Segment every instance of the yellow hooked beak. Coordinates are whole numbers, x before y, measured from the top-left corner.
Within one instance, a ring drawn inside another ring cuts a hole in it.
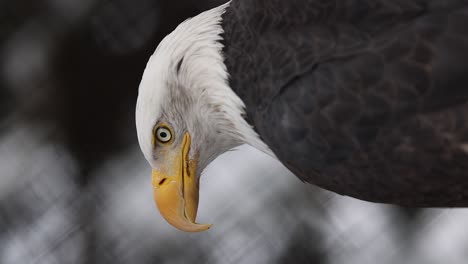
[[[191,136],[186,132],[179,151],[171,161],[167,163],[172,168],[162,168],[158,170],[153,169],[152,174],[152,181],[155,201],[160,212],[167,222],[182,231],[193,232],[205,231],[211,227],[211,225],[195,223],[198,205],[199,192],[198,189],[198,184],[195,173],[196,171],[197,160],[189,160],[188,156],[191,143]]]

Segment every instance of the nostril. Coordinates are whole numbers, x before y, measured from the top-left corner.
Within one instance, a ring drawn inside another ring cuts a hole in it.
[[[166,180],[166,178],[165,178],[161,180],[158,185],[161,186],[163,183],[164,185],[164,183]]]

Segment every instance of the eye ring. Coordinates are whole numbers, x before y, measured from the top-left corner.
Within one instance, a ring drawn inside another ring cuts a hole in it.
[[[162,143],[169,143],[172,139],[172,133],[170,129],[166,127],[162,126],[160,127],[158,127],[155,132],[155,136],[158,141]]]

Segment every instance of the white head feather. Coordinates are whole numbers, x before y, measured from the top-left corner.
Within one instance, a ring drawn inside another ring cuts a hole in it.
[[[200,152],[199,163],[199,168],[203,169],[215,158],[222,153],[232,148],[245,143],[249,144],[267,153],[272,154],[268,148],[244,119],[244,103],[230,88],[228,84],[228,75],[222,53],[221,35],[223,31],[221,24],[222,16],[229,4],[228,3],[205,12],[180,24],[176,29],[163,40],[149,60],[140,84],[136,110],[136,124],[139,142],[143,153],[148,161],[154,168],[158,166],[155,160],[152,139],[153,128],[157,122],[162,121],[170,123],[176,131],[175,136],[181,138],[184,132],[189,132],[192,137],[192,149]]]

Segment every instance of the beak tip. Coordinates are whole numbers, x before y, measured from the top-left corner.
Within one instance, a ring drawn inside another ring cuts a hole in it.
[[[205,231],[209,230],[212,226],[212,224],[203,224],[191,223],[187,223],[182,225],[179,223],[170,223],[172,226],[181,231],[185,232],[189,232],[196,233]]]
[[[201,232],[209,230],[212,226],[212,224],[194,224],[196,225],[192,227],[194,228],[190,230],[188,230],[186,231],[193,232]]]

